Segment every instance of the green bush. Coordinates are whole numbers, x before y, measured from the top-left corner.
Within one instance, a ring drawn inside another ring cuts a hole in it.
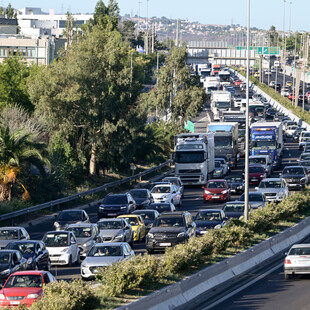
[[[88,310],[95,309],[98,302],[92,290],[89,285],[85,284],[80,280],[75,280],[71,282],[60,281],[51,283],[43,287],[43,294],[42,298],[37,301],[32,305],[31,309],[36,310]]]

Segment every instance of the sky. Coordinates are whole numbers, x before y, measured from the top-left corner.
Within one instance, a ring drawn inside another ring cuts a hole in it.
[[[118,0],[121,15],[128,14],[137,15],[140,7],[140,16],[144,17],[147,16],[147,6],[149,17],[155,16],[160,17],[187,19],[191,22],[197,21],[203,24],[219,24],[223,25],[236,24],[246,26],[247,20],[247,6],[248,0]],[[293,31],[310,31],[309,14],[310,0],[251,0],[251,27],[255,27],[268,30],[272,24],[278,29],[282,31],[284,23],[286,31],[290,29]],[[8,1],[0,0],[0,5],[6,7],[10,2],[14,8],[33,7],[39,7],[48,12],[50,8],[54,8],[56,13],[64,13],[69,10],[72,13],[92,13],[98,0],[55,0],[51,1],[43,0],[12,0]],[[103,0],[106,5],[109,0]],[[291,23],[291,28],[288,27]]]

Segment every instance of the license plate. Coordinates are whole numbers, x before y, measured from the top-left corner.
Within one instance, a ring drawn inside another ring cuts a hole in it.
[[[108,216],[116,216],[118,214],[114,213],[108,213]]]
[[[159,246],[164,246],[162,247],[171,246],[171,243],[159,243]]]
[[[20,301],[10,301],[10,304],[13,305],[19,305],[20,303]]]
[[[253,181],[258,181],[258,179],[252,178],[254,179],[250,179]]]
[[[221,197],[217,196],[212,196],[212,198],[219,199]]]

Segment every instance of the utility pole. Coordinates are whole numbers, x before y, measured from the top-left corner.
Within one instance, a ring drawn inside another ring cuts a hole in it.
[[[147,1],[147,10],[146,25],[146,45],[145,52],[146,50],[146,55],[148,55],[149,51],[149,39],[148,26],[149,22],[148,13],[148,4],[149,0],[145,0]]]
[[[179,19],[177,20],[176,37],[175,46],[178,47],[179,45]]]
[[[155,25],[152,24],[152,53],[154,53],[154,29]]]
[[[137,38],[139,36],[140,28],[140,4],[143,2],[139,1],[138,2],[138,18],[137,33]]]
[[[284,1],[284,5],[283,20],[283,61],[284,65],[283,76],[283,86],[282,86],[284,89],[285,85],[285,75],[286,77],[285,73],[286,57],[286,44],[285,27],[285,8],[286,0],[282,0]]]

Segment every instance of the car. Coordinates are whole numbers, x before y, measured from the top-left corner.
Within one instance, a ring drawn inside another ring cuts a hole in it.
[[[242,82],[239,86],[240,87],[240,91],[246,91],[246,82]]]
[[[281,95],[285,97],[288,97],[290,93],[290,88],[288,87],[282,87],[281,91]]]
[[[141,216],[137,214],[130,214],[126,215],[122,215],[117,217],[120,218],[124,218],[130,225],[133,231],[133,241],[136,242],[144,241],[145,240],[146,232],[146,228],[143,220]]]
[[[271,174],[273,169],[272,162],[272,161],[269,155],[253,155],[249,156],[249,165],[254,165],[256,164],[261,165],[263,166],[267,177],[269,177]]]
[[[12,242],[10,241],[25,240],[29,240],[30,238],[29,234],[28,233],[24,227],[1,227],[0,230],[0,249],[4,249],[8,243]]]
[[[194,218],[194,222],[196,223],[196,236],[200,236],[206,233],[210,229],[219,229],[224,227],[227,223],[228,218],[226,216],[223,210],[219,209],[208,209],[204,210],[199,210]]]
[[[284,260],[284,274],[285,280],[288,280],[296,275],[301,274],[309,274],[310,272],[310,244],[294,244],[286,254],[286,256]]]
[[[286,137],[292,137],[293,133],[297,130],[298,126],[294,125],[290,126],[287,126],[286,129]]]
[[[138,189],[133,189],[129,191],[129,192],[135,201],[136,203],[136,209],[146,209],[153,201],[153,199],[149,190],[148,189],[144,189],[140,188]]]
[[[228,164],[226,159],[221,157],[218,157],[214,158],[215,163],[216,162],[219,162],[221,166],[223,169],[223,174],[226,175],[228,174],[229,170],[230,169],[229,164]]]
[[[256,189],[260,192],[263,193],[267,202],[271,202],[272,201],[276,202],[280,202],[284,199],[289,197],[289,192],[288,187],[284,179],[280,178],[267,178],[269,179],[262,180],[260,184]]]
[[[308,99],[306,95],[299,95],[298,98],[298,103],[302,103],[305,102],[303,103],[308,104]]]
[[[240,177],[226,177],[225,179],[227,182],[231,194],[242,194],[244,191],[244,187],[245,187],[243,179]]]
[[[163,179],[161,180],[164,182],[168,182],[176,186],[179,190],[182,196],[183,199],[184,195],[184,186],[180,178],[181,177],[172,176],[174,177],[166,177]]]
[[[213,173],[213,178],[221,178],[219,179],[223,178],[224,174],[224,168],[222,166],[220,161],[214,161],[214,168],[215,166]]]
[[[310,142],[306,143],[303,147],[303,150],[305,153],[310,152]]]
[[[232,219],[234,218],[239,219],[243,217],[244,215],[244,205],[245,205],[244,201],[231,201],[224,204],[222,211],[223,210],[225,214],[228,219]],[[251,208],[249,205],[249,213],[251,212]]]
[[[147,210],[137,210],[133,212],[133,214],[137,214],[141,216],[144,222],[146,229],[146,234],[151,229],[152,225],[153,224],[155,220],[160,214],[158,211],[154,210],[149,210],[145,209]]]
[[[256,164],[250,164],[248,168],[249,174],[248,176],[249,180],[249,184],[258,184],[262,181],[261,180],[265,179],[267,175],[266,174],[264,166]]]
[[[70,231],[48,231],[44,236],[42,240],[46,247],[49,253],[52,266],[53,265],[66,265],[71,267],[73,263],[80,264],[80,252],[74,233]]]
[[[288,100],[289,99],[293,101],[295,100],[296,95],[292,92],[290,92],[288,96]]]
[[[238,79],[239,80],[235,80],[234,83],[235,86],[241,86],[239,85],[243,82],[242,81]]]
[[[268,76],[268,75],[272,75],[271,71],[270,70],[266,70],[265,69],[264,74]]]
[[[304,188],[309,182],[308,174],[306,168],[302,166],[285,166],[280,176],[285,180],[288,186],[289,190],[296,190]]]
[[[300,136],[302,132],[306,131],[306,128],[302,127],[298,127],[294,132],[292,135],[292,142],[300,143],[299,142]]]
[[[310,152],[305,152],[301,153],[301,154],[298,160],[296,160],[300,163],[304,161],[309,161],[310,159]]]
[[[45,247],[43,242],[35,240],[20,240],[18,241],[13,241],[8,244],[5,249],[8,250],[16,250],[20,251],[22,255],[27,261],[27,270],[42,270],[51,271],[51,262],[49,257],[49,253]]]
[[[54,230],[65,230],[65,229],[69,224],[80,223],[88,223],[90,222],[89,217],[85,210],[81,210],[75,209],[77,210],[64,210],[59,213],[54,223]]]
[[[274,88],[276,84],[276,82],[274,81],[270,81],[269,86],[270,87]],[[271,70],[271,72],[272,72],[272,71]]]
[[[168,247],[171,247],[178,244],[187,242],[190,239],[196,236],[196,225],[190,213],[186,211],[181,212],[171,212],[163,213],[155,220],[153,225],[151,229],[148,233],[146,237],[146,248],[147,252],[151,254],[155,251],[161,251]]]
[[[152,210],[156,210],[159,213],[168,212],[172,212],[176,211],[176,210],[175,206],[171,203],[152,203],[149,207],[148,209]]]
[[[172,203],[176,206],[181,207],[182,205],[182,195],[180,191],[175,185],[171,184],[158,184],[160,185],[156,185],[152,188],[151,193],[155,203],[166,203],[170,202]]]
[[[237,91],[233,88],[235,87],[229,86],[227,88],[226,86],[226,91],[229,91],[233,96],[236,92]]]
[[[100,231],[100,237],[102,242],[127,242],[127,243],[132,245],[133,243],[133,230],[130,224],[123,218],[115,218],[111,219],[100,219],[97,223],[98,227]]]
[[[110,217],[114,218],[120,215],[125,214],[129,214],[136,210],[136,203],[130,193],[125,193],[123,194],[110,194],[105,197],[103,201],[99,206],[98,211],[98,217],[101,218],[110,218]]]
[[[308,142],[310,146],[310,131],[303,131],[300,133],[299,142],[299,148],[301,151]]]
[[[120,261],[124,261],[125,260],[134,258],[135,254],[128,243],[124,242],[105,242],[103,243],[98,243],[92,247],[92,248],[89,252],[84,260],[81,265],[81,276],[83,280],[89,280],[94,279],[97,273],[99,268],[104,268]]]
[[[230,190],[228,185],[225,179],[212,179],[208,181],[207,181],[206,185],[202,187],[204,189],[203,194],[203,198],[204,202],[211,201],[229,201],[230,199]]]
[[[286,81],[286,85],[287,87],[291,87],[293,84],[293,82],[291,81]]]
[[[252,209],[256,209],[260,208],[265,207],[266,201],[265,196],[260,192],[249,192],[249,203]],[[243,193],[240,198],[239,200],[241,201],[245,201],[245,194]]]
[[[74,233],[80,252],[80,256],[85,258],[87,254],[94,244],[95,244],[102,241],[101,232],[99,229],[98,225],[93,223],[82,223],[78,224],[71,224],[67,226],[66,231],[71,231]]]
[[[23,257],[21,252],[17,250],[0,250],[0,285],[3,285],[8,277],[13,273],[17,271],[20,271],[27,270],[27,260]]]
[[[0,291],[0,307],[10,307],[21,306],[29,307],[39,298],[43,295],[43,289],[44,285],[57,281],[51,273],[47,271],[35,271],[21,271],[15,272],[11,274]]]
[[[260,76],[259,72],[255,72],[253,76],[257,78],[261,77]]]

